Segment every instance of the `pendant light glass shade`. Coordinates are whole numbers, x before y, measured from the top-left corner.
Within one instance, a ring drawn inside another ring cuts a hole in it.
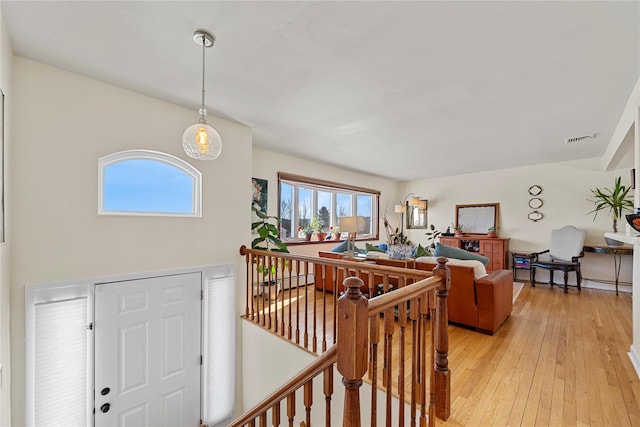
[[[220,134],[212,127],[206,124],[206,121],[201,119],[201,122],[189,126],[185,131],[182,139],[183,147],[187,155],[193,158],[201,160],[215,160],[220,156],[222,149],[222,140]]]
[[[182,141],[183,147],[187,155],[193,158],[201,160],[215,160],[220,156],[222,149],[222,139],[219,133],[205,122],[207,113],[205,106],[205,48],[213,46],[215,39],[211,34],[203,30],[196,30],[193,37],[196,44],[201,45],[203,50],[202,65],[202,104],[199,111],[200,117],[199,123],[194,124],[188,127],[183,134]]]

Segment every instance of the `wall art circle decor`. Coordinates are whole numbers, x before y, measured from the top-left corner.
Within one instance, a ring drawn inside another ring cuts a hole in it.
[[[536,197],[529,199],[529,207],[535,210],[543,206],[543,202],[540,198]]]
[[[530,195],[537,196],[542,193],[542,187],[541,187],[537,185],[534,185],[530,187],[528,191]]]
[[[540,212],[536,210],[534,210],[528,214],[528,219],[534,222],[536,222],[542,219],[543,218],[543,214]]]

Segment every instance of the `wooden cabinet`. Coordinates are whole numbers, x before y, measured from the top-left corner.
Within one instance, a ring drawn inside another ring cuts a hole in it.
[[[498,270],[508,268],[509,238],[490,238],[483,235],[469,235],[458,237],[452,236],[440,237],[440,243],[444,245],[462,249],[488,257],[490,260],[486,267],[488,273]]]

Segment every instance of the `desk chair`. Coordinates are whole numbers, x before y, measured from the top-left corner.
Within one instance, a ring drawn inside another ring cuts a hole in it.
[[[549,283],[552,288],[555,284],[553,280],[554,271],[559,270],[564,272],[564,292],[568,293],[568,273],[572,271],[576,273],[577,288],[581,291],[581,282],[582,278],[580,268],[580,258],[584,257],[583,248],[587,232],[572,226],[565,226],[561,228],[552,230],[551,237],[550,248],[541,252],[535,253],[531,264],[530,277],[532,287],[535,287],[535,276],[537,268],[541,268],[549,271],[550,277]]]

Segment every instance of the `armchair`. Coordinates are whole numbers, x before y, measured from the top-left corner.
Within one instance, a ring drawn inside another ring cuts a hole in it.
[[[541,268],[549,271],[550,278],[549,283],[552,288],[555,284],[553,280],[554,271],[559,270],[564,272],[564,293],[568,293],[568,273],[572,271],[576,273],[577,288],[581,291],[581,282],[582,278],[580,268],[580,258],[584,257],[583,248],[587,232],[572,226],[565,226],[561,228],[552,230],[551,235],[550,248],[544,251],[533,254],[530,270],[530,279],[532,287],[535,287],[535,277],[537,268]]]

